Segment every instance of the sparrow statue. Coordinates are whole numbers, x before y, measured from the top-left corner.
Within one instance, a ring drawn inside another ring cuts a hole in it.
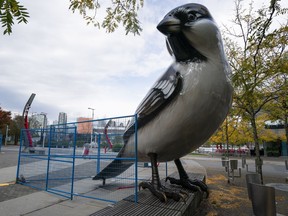
[[[170,11],[157,26],[158,30],[166,36],[166,44],[169,52],[175,60],[166,71],[156,82],[136,110],[137,118],[137,139],[138,143],[137,150],[138,161],[151,162],[152,170],[152,182],[140,182],[139,187],[147,188],[164,203],[169,197],[177,201],[184,197],[185,192],[168,189],[161,184],[157,164],[159,162],[174,161],[179,173],[179,179],[167,177],[171,184],[176,184],[194,191],[202,190],[208,193],[207,185],[201,181],[189,178],[181,163],[180,158],[195,150],[207,141],[223,122],[227,115],[232,101],[233,90],[229,79],[230,69],[224,51],[220,32],[214,20],[206,7],[199,4],[191,3],[176,8]],[[126,163],[118,158],[133,157],[134,151],[135,135],[134,126],[135,122],[131,122],[124,133],[124,145],[116,159],[93,178],[95,180],[102,179],[104,184],[105,179],[117,176],[132,165],[131,161]]]

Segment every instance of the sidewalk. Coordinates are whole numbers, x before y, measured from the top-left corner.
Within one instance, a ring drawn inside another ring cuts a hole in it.
[[[59,215],[63,216],[68,215],[70,216],[89,215],[103,208],[107,207],[110,203],[79,197],[75,197],[71,200],[43,191],[41,191],[25,186],[19,184],[15,184],[16,174],[18,159],[18,147],[13,146],[5,147],[3,146],[0,155],[0,209],[1,215],[10,216],[26,215],[27,216],[39,215],[46,216],[55,215],[55,216]]]

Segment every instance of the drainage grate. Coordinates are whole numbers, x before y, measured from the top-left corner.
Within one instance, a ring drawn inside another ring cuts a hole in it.
[[[142,204],[140,203],[136,204],[133,202],[123,200],[119,202],[113,207],[107,207],[89,216],[117,216],[137,215],[138,216],[156,215],[163,216],[179,216],[182,214],[179,211],[170,209],[153,206],[145,205],[147,204]]]

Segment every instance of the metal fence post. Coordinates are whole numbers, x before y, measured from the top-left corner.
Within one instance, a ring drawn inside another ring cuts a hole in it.
[[[166,179],[168,176],[168,162],[166,162]]]
[[[137,154],[138,150],[138,142],[137,131],[138,133],[137,129],[138,125],[137,124],[138,122],[137,115],[136,113],[134,117],[135,119],[135,124],[134,128],[135,132],[134,131],[135,137],[134,136],[135,140],[135,203],[138,203],[138,152]]]
[[[51,155],[50,156],[51,152],[51,145],[52,135],[51,130],[52,126],[51,125],[49,133],[48,148],[48,153],[47,164],[46,179],[46,185],[45,189],[47,192],[48,188],[49,176],[50,163],[50,159]]]
[[[71,186],[71,194],[70,199],[73,200],[74,188],[74,182],[75,166],[75,161],[76,145],[76,136],[77,130],[76,132],[76,127],[74,127],[74,135],[73,146],[73,150],[72,165],[72,171]]]
[[[18,181],[19,177],[19,173],[21,158],[22,147],[23,141],[23,129],[21,129],[20,134],[20,143],[18,157],[17,171],[16,174],[16,182]]]
[[[101,147],[100,148],[101,138],[101,134],[98,134],[98,142],[97,157],[97,174],[100,173],[100,157],[101,151],[100,153]]]

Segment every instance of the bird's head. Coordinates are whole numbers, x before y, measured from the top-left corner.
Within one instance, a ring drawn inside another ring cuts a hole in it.
[[[176,61],[204,61],[210,58],[214,58],[219,56],[219,52],[223,52],[222,42],[221,38],[220,33],[217,26],[207,8],[199,4],[191,3],[176,8],[169,12],[158,25],[157,28],[160,32],[167,36],[166,45],[167,43],[167,48],[171,55],[175,56]]]

